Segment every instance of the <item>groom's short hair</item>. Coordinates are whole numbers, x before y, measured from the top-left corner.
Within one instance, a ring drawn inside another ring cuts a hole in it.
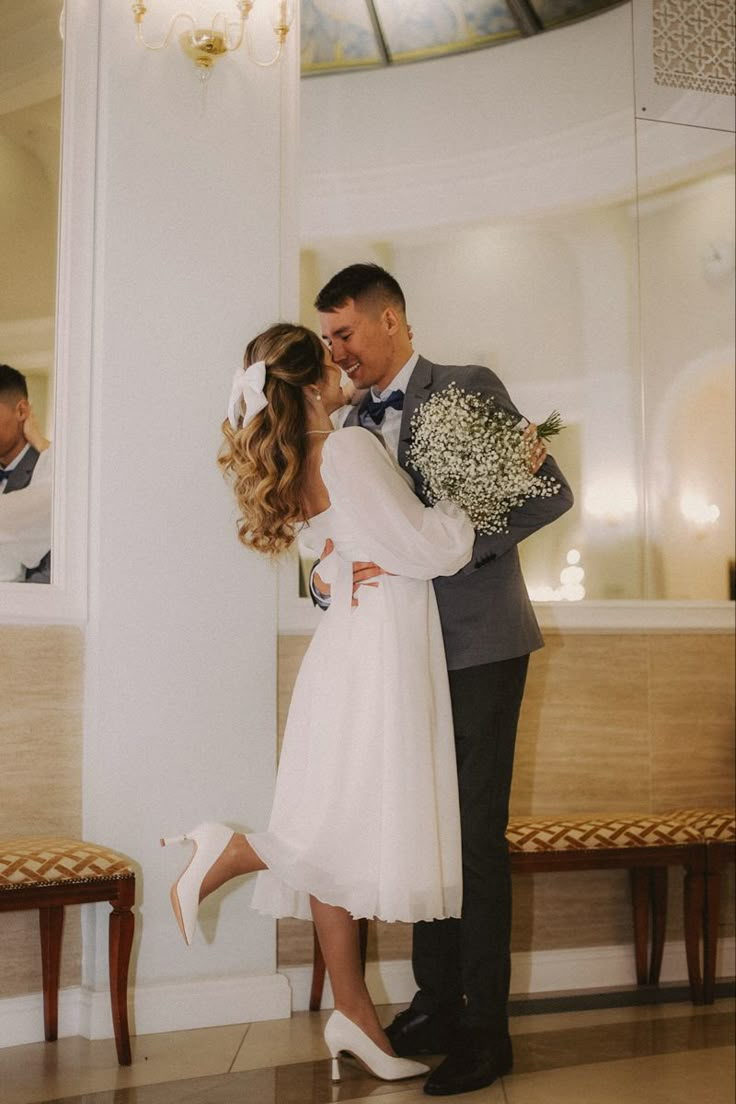
[[[22,398],[28,398],[28,392],[26,380],[24,375],[16,369],[6,364],[0,364],[0,399],[6,403],[13,403]]]
[[[345,268],[332,277],[319,293],[315,301],[315,307],[320,312],[329,313],[344,306],[350,298],[357,303],[369,299],[399,308],[405,313],[406,307],[405,298],[400,286],[394,277],[378,265],[370,263],[356,263]]]

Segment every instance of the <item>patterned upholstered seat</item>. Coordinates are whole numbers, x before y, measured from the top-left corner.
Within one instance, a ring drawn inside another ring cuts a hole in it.
[[[0,840],[0,892],[30,886],[39,887],[55,883],[87,883],[96,879],[120,879],[134,877],[135,872],[129,859],[117,852],[93,843],[74,839],[53,837]]]
[[[561,817],[511,817],[506,834],[511,852],[525,852],[530,853],[686,845],[703,842],[703,827],[692,811],[661,815],[619,814],[612,816]]]
[[[707,843],[717,842],[730,843],[736,841],[736,810],[732,809],[714,810],[696,810],[682,810],[675,815],[690,819]]]
[[[64,910],[67,905],[108,901],[112,909],[109,920],[109,964],[112,1017],[118,1060],[121,1065],[131,1064],[127,1001],[128,971],[134,931],[135,867],[130,859],[116,851],[90,842],[64,837],[25,837],[0,840],[0,912],[38,909],[40,921],[45,1039],[52,1041],[58,1037],[58,989]]]

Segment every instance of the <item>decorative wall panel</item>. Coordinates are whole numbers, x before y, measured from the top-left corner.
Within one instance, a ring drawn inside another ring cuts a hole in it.
[[[654,0],[652,12],[653,20],[653,57],[655,82],[660,85],[723,95],[734,95],[736,91],[736,21],[733,5],[727,0]]]

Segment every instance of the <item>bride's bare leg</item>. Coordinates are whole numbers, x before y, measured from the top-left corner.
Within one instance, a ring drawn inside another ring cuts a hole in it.
[[[266,869],[266,866],[250,845],[246,836],[241,833],[235,833],[222,853],[207,873],[201,885],[199,898],[200,902],[215,890],[234,877]]]
[[[381,1026],[364,980],[360,957],[357,921],[344,909],[321,902],[312,896],[310,900],[312,912],[332,989],[336,1008],[357,1025],[386,1053],[393,1055],[393,1050]]]

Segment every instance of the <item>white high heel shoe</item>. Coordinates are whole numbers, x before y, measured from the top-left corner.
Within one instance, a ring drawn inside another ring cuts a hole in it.
[[[186,841],[192,841],[195,846],[193,854],[187,866],[170,890],[171,903],[180,930],[187,945],[191,945],[197,926],[200,889],[205,876],[226,848],[235,832],[225,825],[217,823],[203,823],[193,830],[180,836],[160,838],[161,847]]]
[[[350,1054],[362,1064],[367,1071],[382,1080],[391,1081],[424,1075],[429,1072],[429,1067],[414,1061],[389,1055],[380,1049],[362,1030],[342,1013],[336,1010],[331,1015],[325,1026],[324,1037],[332,1058],[332,1068],[331,1081],[340,1082],[339,1054],[345,1052]]]

